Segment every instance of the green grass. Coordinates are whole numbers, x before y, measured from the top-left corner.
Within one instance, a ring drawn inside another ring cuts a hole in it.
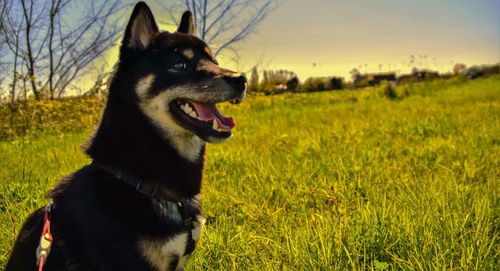
[[[189,263],[187,270],[491,270],[499,267],[500,164],[500,76],[469,82],[436,82],[405,86],[392,89],[387,85],[372,89],[355,91],[290,94],[268,97],[250,97],[244,104],[224,106],[223,112],[234,115],[238,122],[234,137],[227,143],[209,146],[203,189],[204,207],[207,220],[201,242]],[[44,195],[60,177],[73,171],[90,161],[78,150],[87,137],[87,133],[39,136],[0,143],[0,177],[1,221],[0,266],[3,266],[23,220],[33,209],[46,203]]]

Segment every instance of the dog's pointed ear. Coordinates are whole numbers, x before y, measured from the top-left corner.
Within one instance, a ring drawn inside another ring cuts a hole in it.
[[[149,7],[143,2],[136,3],[136,5],[129,20],[122,43],[122,48],[124,47],[137,50],[143,50],[147,48],[151,42],[153,38],[159,31],[159,30],[152,13]]]
[[[195,25],[194,18],[191,12],[189,11],[185,11],[182,16],[182,18],[179,26],[177,32],[193,35],[196,35],[196,30]]]

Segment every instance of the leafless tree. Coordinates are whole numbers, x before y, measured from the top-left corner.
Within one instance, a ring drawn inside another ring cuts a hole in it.
[[[89,65],[114,43],[121,30],[121,14],[124,10],[121,0],[91,0],[87,1],[65,0],[1,0],[5,11],[0,29],[0,33],[4,38],[9,52],[6,56],[10,82],[10,94],[13,100],[19,90],[28,91],[22,86],[27,83],[30,91],[36,99],[47,97],[52,99],[63,95],[70,85],[78,79]]]
[[[19,61],[19,53],[20,31],[24,18],[21,18],[20,24],[16,26],[13,25],[11,16],[9,15],[12,9],[12,1],[6,0],[2,0],[1,14],[0,19],[0,30],[2,35],[0,35],[0,49],[2,60],[0,64],[2,69],[1,81],[0,83],[2,88],[6,85],[2,84],[5,79],[9,77],[9,63],[6,59],[10,57],[12,62],[13,69],[11,70],[12,74],[12,81],[8,87],[11,104],[13,104],[16,95],[17,83],[20,78],[17,72],[17,68]],[[11,30],[8,36],[3,30],[6,29],[11,29]]]
[[[251,77],[249,83],[249,88],[251,91],[255,91],[258,89],[260,80],[259,79],[259,74],[257,66],[254,66],[251,70]]]
[[[5,56],[6,54],[5,49],[6,51],[5,39],[4,35],[0,35],[0,101],[3,99],[1,99],[5,94],[5,89],[3,84],[2,84],[6,76],[7,70],[6,72],[5,66],[6,68]],[[0,30],[3,26],[4,22],[4,15],[7,11],[7,7],[5,1],[1,1],[0,4]]]
[[[190,10],[194,15],[198,32],[197,35],[215,49],[214,54],[216,56],[220,55],[224,50],[234,50],[234,45],[243,40],[255,31],[256,28],[279,3],[278,0],[195,0],[170,1],[157,0],[157,2],[169,12],[171,18],[177,25],[178,15],[181,10]]]
[[[359,82],[362,76],[361,73],[358,68],[354,68],[348,73],[350,73],[352,82],[355,83]]]

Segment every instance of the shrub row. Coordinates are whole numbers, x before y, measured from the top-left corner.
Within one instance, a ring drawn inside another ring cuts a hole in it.
[[[0,105],[0,140],[9,140],[19,136],[24,136],[35,135],[41,132],[52,132],[56,133],[73,132],[79,132],[94,126],[98,120],[105,102],[104,98],[100,97],[78,97],[76,98],[68,98],[53,100],[42,100],[38,101],[34,100],[22,101],[11,104],[4,104]]]
[[[17,137],[37,135],[42,133],[58,133],[79,132],[87,130],[95,125],[98,121],[105,103],[105,99],[101,96],[94,97],[78,97],[53,100],[44,100],[38,101],[34,100],[22,101],[12,104],[0,104],[0,140],[11,140]],[[432,81],[416,83],[407,83],[399,85],[390,82],[384,81],[378,86],[367,88],[361,91],[350,91],[342,96],[351,101],[357,101],[363,98],[368,93],[370,97],[375,97],[393,100],[399,100],[412,95],[420,95],[425,96],[454,85],[462,84],[468,81],[463,76],[450,79],[439,79]],[[243,107],[254,105],[257,103],[279,101],[275,98],[271,100],[253,99],[244,103]],[[256,92],[251,95],[258,96],[263,94]],[[317,82],[328,82],[324,80],[317,80]],[[312,80],[311,85],[316,84]],[[221,104],[223,110],[225,104]],[[316,91],[324,89],[317,88]]]

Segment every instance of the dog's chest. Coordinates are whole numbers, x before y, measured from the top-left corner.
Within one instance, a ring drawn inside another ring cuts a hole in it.
[[[159,238],[144,237],[139,239],[139,248],[144,258],[158,271],[169,270],[181,270],[185,267],[189,255],[184,255],[189,241],[189,236],[187,231],[183,231],[165,238]],[[178,223],[182,223],[182,217],[175,203],[169,203],[165,204],[159,204],[156,206],[157,210],[161,215],[166,216]],[[200,215],[197,215],[193,221],[192,238],[197,243],[201,235],[203,221],[203,217]]]

